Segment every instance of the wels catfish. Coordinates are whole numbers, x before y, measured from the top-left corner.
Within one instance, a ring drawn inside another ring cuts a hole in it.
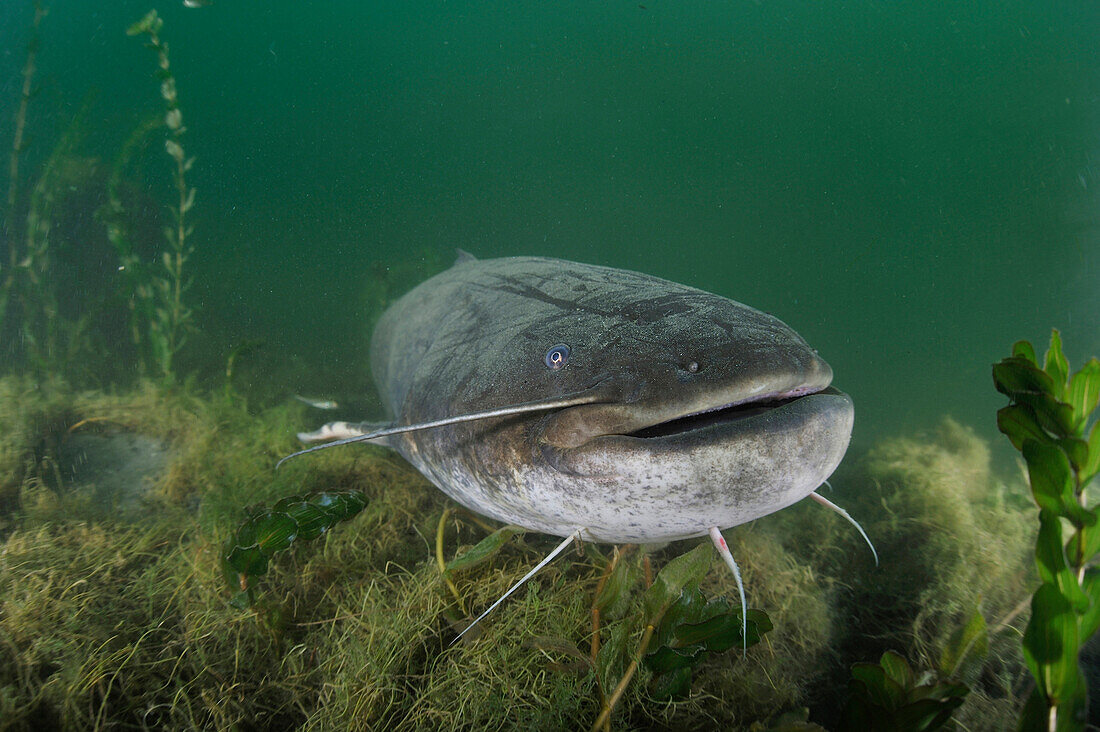
[[[744,606],[740,573],[719,531],[771,514],[809,496],[853,519],[814,492],[834,471],[847,449],[853,424],[852,399],[831,386],[832,369],[797,333],[773,316],[718,295],[636,272],[538,257],[477,260],[463,253],[452,268],[426,281],[392,304],[380,318],[372,338],[370,357],[374,380],[393,421],[384,424],[335,422],[299,437],[305,441],[336,440],[295,454],[368,439],[394,448],[441,490],[466,508],[501,521],[566,538],[554,551],[486,611],[483,616],[575,540],[615,543],[659,543],[709,534],[736,578]]]

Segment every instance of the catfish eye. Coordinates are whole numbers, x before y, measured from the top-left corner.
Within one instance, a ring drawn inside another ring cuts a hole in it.
[[[571,350],[569,346],[565,344],[558,344],[551,347],[547,352],[544,359],[545,365],[552,370],[559,370],[567,364]]]

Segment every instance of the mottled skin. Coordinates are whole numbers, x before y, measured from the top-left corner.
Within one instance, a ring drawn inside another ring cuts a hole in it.
[[[639,273],[551,259],[527,257],[478,261],[465,257],[449,270],[428,280],[394,303],[380,319],[370,348],[374,379],[397,426],[584,391],[600,403],[470,422],[394,435],[387,441],[445,493],[474,511],[527,528],[564,537],[578,531],[591,541],[649,543],[704,535],[711,526],[726,528],[775,512],[807,496],[835,470],[847,447],[853,420],[852,400],[829,386],[832,369],[792,330],[776,318],[723,297]],[[752,416],[688,425],[665,436],[627,436],[633,431],[697,412],[778,398],[789,400]],[[547,368],[543,357],[555,343],[571,346],[568,364],[558,371]]]

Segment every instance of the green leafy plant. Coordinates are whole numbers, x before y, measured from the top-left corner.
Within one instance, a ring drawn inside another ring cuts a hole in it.
[[[963,684],[938,679],[930,672],[918,676],[903,657],[891,651],[886,651],[878,664],[864,663],[853,665],[849,689],[849,698],[839,729],[863,732],[924,732],[940,728],[949,720],[954,710],[962,704],[970,690]]]
[[[616,686],[604,700],[592,730],[607,729],[612,713],[642,662],[655,674],[654,693],[660,698],[672,698],[686,693],[690,684],[692,671],[709,653],[731,648],[742,641],[740,609],[732,610],[726,600],[705,601],[697,589],[713,562],[713,547],[708,543],[701,543],[693,549],[673,559],[659,572],[643,595],[641,609],[634,617],[635,625],[643,628],[642,635],[630,662]],[[747,645],[758,641],[761,635],[773,626],[763,611],[749,611]],[[596,604],[608,605],[627,589],[625,582],[618,582],[616,587],[608,588],[615,573],[613,568],[608,581],[597,593]],[[616,644],[609,644],[596,663],[597,671],[612,656],[622,649]],[[657,647],[649,652],[655,642]]]
[[[35,94],[33,80],[36,74],[41,22],[48,11],[36,0],[23,76],[23,85],[17,112],[8,172],[7,206],[2,224],[4,255],[0,257],[0,339],[11,339],[3,344],[9,366],[28,364],[40,375],[77,363],[88,350],[87,329],[90,317],[86,312],[75,318],[63,317],[60,309],[55,269],[57,254],[51,240],[55,209],[62,202],[72,183],[73,153],[82,136],[89,104],[83,104],[43,164],[36,180],[26,196],[20,189],[20,158],[27,144],[26,130],[29,102]]]
[[[122,297],[128,311],[130,338],[137,352],[139,363],[148,373],[153,367],[153,354],[149,341],[149,325],[153,320],[157,299],[154,287],[154,269],[140,257],[134,231],[134,222],[125,205],[126,173],[133,160],[143,148],[148,136],[163,127],[163,116],[155,115],[146,118],[130,132],[113,160],[106,186],[107,201],[96,213],[98,220],[104,224],[107,238],[115,252],[119,263],[118,272]]]
[[[566,666],[555,665],[560,670],[594,674],[601,710],[591,730],[610,729],[611,714],[641,667],[651,672],[649,692],[653,699],[670,700],[685,696],[690,689],[693,673],[711,655],[756,644],[773,625],[764,611],[748,610],[744,636],[741,609],[725,598],[706,599],[698,587],[713,563],[714,551],[710,543],[702,543],[668,562],[653,578],[648,555],[633,545],[615,548],[612,557],[606,560],[595,546],[585,548],[606,566],[593,594],[590,651],[586,656],[571,639],[541,636],[530,643],[534,647],[566,656],[573,660]],[[448,562],[443,557],[443,531],[451,509],[447,509],[439,521],[436,538],[437,563],[443,579],[464,615],[466,611],[462,597],[452,581],[458,574],[487,562],[514,539],[527,533],[521,527],[508,525],[491,532],[483,540]],[[602,643],[601,617],[615,618],[609,641]],[[635,591],[643,576],[647,579],[641,596]],[[630,639],[641,635],[636,647],[631,652]],[[607,691],[625,665],[613,689]]]
[[[764,633],[772,629],[771,621],[762,610],[747,611],[747,637],[743,639],[742,633],[741,610],[724,597],[706,599],[697,587],[685,587],[676,601],[669,607],[654,634],[653,644],[657,647],[642,658],[646,666],[654,675],[651,692],[655,699],[672,699],[686,696],[690,688],[693,671],[711,655],[756,644]]]
[[[1100,427],[1092,420],[1100,397],[1100,362],[1094,357],[1071,377],[1058,330],[1054,330],[1042,367],[1031,344],[1022,340],[1013,346],[1012,355],[993,366],[994,386],[1012,402],[997,412],[997,425],[1026,460],[1031,492],[1040,511],[1035,553],[1041,584],[1032,597],[1031,616],[1023,638],[1024,657],[1037,685],[1025,706],[1020,729],[1082,730],[1087,706],[1086,685],[1078,663],[1079,650],[1100,626],[1100,569],[1090,566],[1100,549],[1100,528],[1097,524],[1097,504],[1089,505],[1085,489],[1100,470]]]
[[[837,730],[855,732],[932,732],[948,725],[954,712],[964,701],[971,689],[959,679],[970,672],[978,672],[989,650],[989,633],[980,605],[976,605],[960,626],[955,629],[941,651],[937,668],[917,673],[902,656],[891,651],[884,653],[878,663],[859,663],[852,666],[847,699]]]
[[[249,517],[226,542],[223,554],[222,569],[226,581],[235,592],[230,604],[245,609],[256,602],[254,578],[266,574],[271,558],[275,553],[289,548],[295,541],[316,539],[338,523],[355,517],[368,503],[363,493],[357,489],[319,492],[303,496],[292,496],[281,499],[270,508],[261,506],[251,509]]]
[[[196,190],[187,184],[186,175],[195,160],[186,156],[181,139],[186,130],[179,105],[175,78],[171,71],[168,45],[159,35],[164,23],[153,9],[140,20],[127,29],[127,36],[147,35],[147,46],[156,52],[158,60],[157,78],[161,81],[161,94],[166,106],[164,121],[170,133],[164,147],[176,165],[173,176],[178,195],[178,204],[171,206],[172,225],[165,228],[167,248],[162,255],[164,270],[153,278],[155,302],[148,324],[152,359],[161,376],[170,380],[174,375],[174,359],[186,342],[194,312],[185,304],[183,296],[190,286],[190,278],[184,275],[185,265],[195,250],[188,240],[193,228],[186,224],[186,215],[194,205]]]

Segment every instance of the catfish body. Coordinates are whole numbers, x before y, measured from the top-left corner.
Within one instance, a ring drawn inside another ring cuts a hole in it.
[[[473,511],[532,530],[602,542],[661,542],[707,534],[709,527],[727,528],[775,512],[807,496],[834,471],[848,446],[854,411],[850,397],[830,387],[832,369],[803,339],[777,318],[723,297],[647,275],[618,269],[537,257],[476,260],[468,257],[399,298],[381,317],[371,342],[371,372],[396,427],[572,394],[584,402],[564,408],[482,419],[391,435],[386,441],[446,494]]]

